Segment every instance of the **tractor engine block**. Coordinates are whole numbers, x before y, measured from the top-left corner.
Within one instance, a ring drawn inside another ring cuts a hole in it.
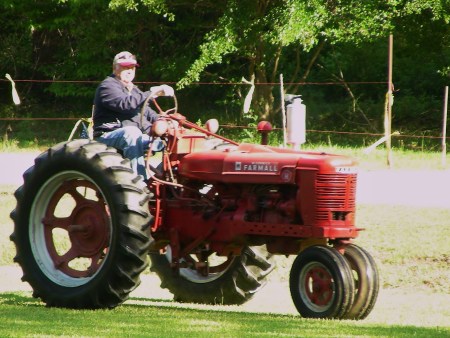
[[[235,185],[231,187],[227,185],[220,194],[220,207],[233,212],[236,218],[249,222],[261,222],[275,224],[283,223],[288,224],[298,222],[300,217],[296,207],[296,199],[297,187],[293,186],[263,185]]]

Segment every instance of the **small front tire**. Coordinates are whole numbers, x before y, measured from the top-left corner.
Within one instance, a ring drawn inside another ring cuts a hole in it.
[[[295,306],[302,317],[309,318],[316,318],[339,319],[343,318],[352,305],[354,297],[354,283],[349,265],[345,259],[338,251],[333,248],[322,246],[314,246],[306,249],[299,254],[295,260],[291,269],[290,276],[290,289],[292,298]]]

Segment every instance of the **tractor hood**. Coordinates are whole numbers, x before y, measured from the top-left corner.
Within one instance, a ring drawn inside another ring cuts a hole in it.
[[[253,144],[244,143],[233,149],[203,151],[186,155],[179,164],[179,174],[185,178],[230,183],[245,183],[283,184],[295,183],[296,170],[311,170],[330,173],[350,173],[356,171],[356,162],[348,157],[316,152],[305,152]]]

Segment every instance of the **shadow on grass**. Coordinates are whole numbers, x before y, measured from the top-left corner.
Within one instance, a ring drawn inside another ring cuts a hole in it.
[[[37,306],[42,306],[42,302],[35,298],[31,297],[29,292],[8,292],[6,293],[0,293],[0,306],[7,305],[24,305],[28,306],[32,305]]]

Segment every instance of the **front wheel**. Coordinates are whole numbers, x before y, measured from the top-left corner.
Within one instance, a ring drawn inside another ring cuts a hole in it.
[[[14,224],[14,231],[10,238],[15,244],[17,253],[14,260],[21,265],[24,274],[22,279],[30,284],[34,291],[33,296],[41,298],[48,306],[75,308],[111,308],[123,302],[140,281],[139,276],[148,264],[147,255],[151,240],[149,225],[150,219],[147,201],[149,197],[145,183],[133,173],[129,164],[116,150],[100,143],[86,140],[77,140],[54,146],[36,158],[35,163],[24,175],[24,185],[16,191],[17,206],[11,214]]]
[[[307,318],[317,318],[340,319],[344,317],[352,305],[354,297],[354,283],[349,265],[343,256],[336,249],[323,246],[314,246],[306,249],[299,254],[295,260],[291,269],[290,276],[290,289],[293,302],[301,316]]]

